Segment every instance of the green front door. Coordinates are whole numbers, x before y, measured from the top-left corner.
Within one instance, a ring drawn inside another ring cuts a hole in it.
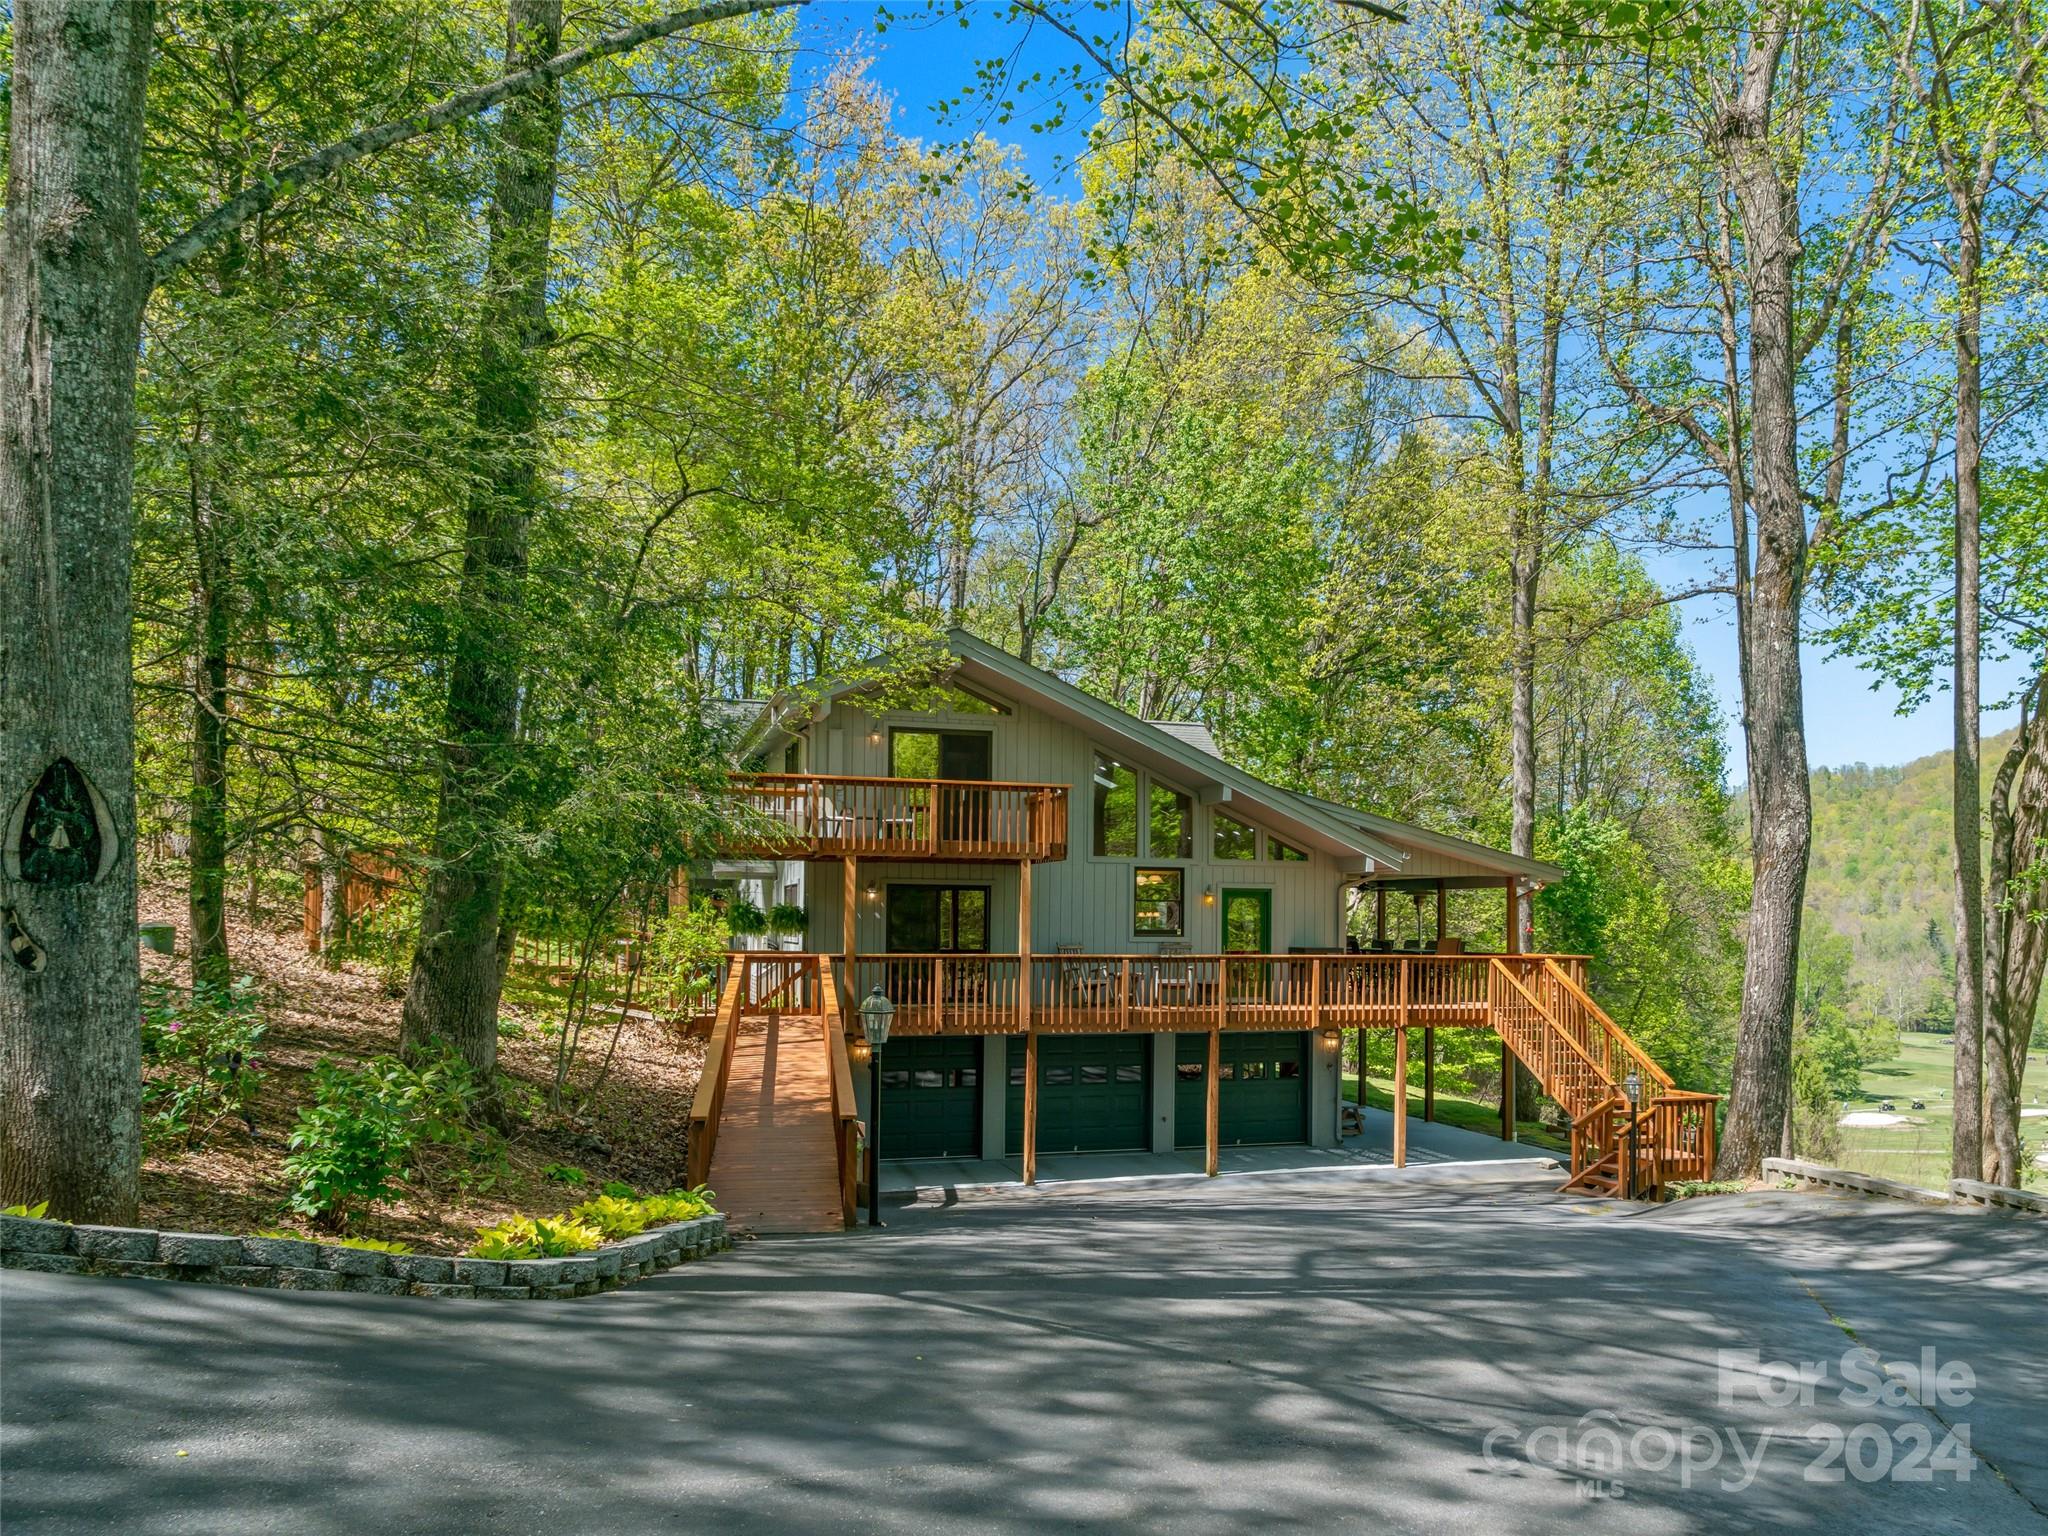
[[[1221,892],[1222,948],[1225,953],[1270,954],[1272,930],[1272,891],[1266,888],[1226,888]],[[1263,1000],[1270,985],[1270,966],[1232,962],[1230,970],[1230,998],[1234,1001]]]
[[[1142,1150],[1150,1146],[1148,1130],[1150,1036],[1149,1035],[1044,1035],[1039,1038],[1040,1088],[1037,1143],[1038,1152]],[[1026,1041],[1013,1035],[1009,1042],[1006,1118],[1010,1154],[1021,1154]]]
[[[976,1157],[980,1155],[981,1045],[979,1037],[914,1037],[891,1041],[881,1052],[881,1117],[882,1155],[889,1158]]]
[[[1307,1138],[1307,1081],[1310,1058],[1308,1033],[1248,1030],[1224,1033],[1220,1039],[1219,1143],[1225,1146],[1302,1142]],[[1207,1035],[1184,1032],[1176,1037],[1175,1129],[1178,1147],[1205,1145]]]

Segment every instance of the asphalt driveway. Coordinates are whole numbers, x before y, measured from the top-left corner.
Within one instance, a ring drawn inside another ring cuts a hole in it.
[[[1919,1210],[1822,1196],[1751,1196],[1651,1211],[1552,1198],[1549,1178],[1443,1172],[1402,1182],[1247,1181],[1190,1190],[1006,1197],[900,1213],[885,1233],[758,1243],[608,1296],[548,1305],[260,1292],[11,1273],[0,1276],[0,1521],[7,1531],[549,1532],[1083,1529],[1525,1531],[2048,1531],[2048,1226],[2029,1218]],[[1926,1348],[1938,1370],[1922,1407],[1901,1370]],[[1895,1365],[1857,1384],[1861,1344]]]

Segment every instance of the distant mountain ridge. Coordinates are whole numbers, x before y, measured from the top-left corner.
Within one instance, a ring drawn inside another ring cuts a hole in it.
[[[1875,1010],[1903,1028],[1946,1027],[1952,1020],[1953,933],[1951,786],[1953,752],[1940,752],[1894,767],[1853,766],[1812,772],[1813,842],[1807,887],[1808,922],[1818,921],[1851,940],[1856,956],[1854,975]],[[2009,731],[1983,739],[1981,754],[1983,797],[1987,808],[1997,770],[2016,733]]]

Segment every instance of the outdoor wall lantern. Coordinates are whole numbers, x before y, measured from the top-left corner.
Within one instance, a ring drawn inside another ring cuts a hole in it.
[[[1205,886],[1203,893],[1202,899],[1204,906],[1213,906],[1215,901],[1214,886]]]
[[[859,1015],[864,1038],[874,1064],[870,1124],[868,1167],[870,1229],[880,1229],[879,1204],[880,1103],[882,1095],[882,1076],[880,1066],[880,1052],[888,1037],[895,1007],[877,984],[860,1004]]]
[[[1337,1048],[1341,1040],[1341,1034],[1339,1029],[1333,1026],[1324,1028],[1321,1032],[1321,1040],[1325,1047],[1333,1050]]]

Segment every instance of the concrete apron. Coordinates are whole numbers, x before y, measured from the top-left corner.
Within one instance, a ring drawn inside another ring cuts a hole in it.
[[[1561,1161],[1549,1152],[1409,1116],[1407,1168],[1392,1167],[1392,1114],[1368,1109],[1362,1134],[1349,1137],[1333,1149],[1300,1144],[1219,1149],[1219,1177],[1238,1181],[1259,1177],[1293,1178],[1305,1175],[1403,1181],[1441,1171],[1463,1181],[1497,1175],[1504,1178],[1562,1177]],[[1137,1189],[1174,1187],[1205,1180],[1203,1150],[1196,1148],[1165,1153],[1140,1152],[1040,1154],[1037,1187],[1071,1194],[1092,1189]],[[886,1162],[882,1169],[882,1194],[892,1203],[959,1198],[971,1194],[1013,1193],[1022,1189],[1020,1158],[954,1159]]]

